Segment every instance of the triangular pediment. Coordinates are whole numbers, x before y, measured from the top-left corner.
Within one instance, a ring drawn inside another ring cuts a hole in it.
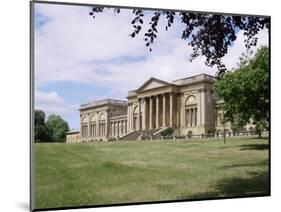
[[[156,88],[163,87],[169,85],[171,85],[171,83],[164,81],[154,78],[151,78],[148,80],[141,86],[136,90],[139,92],[149,90]]]

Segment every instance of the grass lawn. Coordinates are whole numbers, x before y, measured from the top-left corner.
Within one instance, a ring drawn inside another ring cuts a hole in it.
[[[185,141],[131,141],[103,142],[91,144],[43,144],[35,144],[35,208],[65,207],[88,205],[154,201],[167,200],[192,199],[218,197],[264,195],[269,194],[269,168],[268,139],[240,138],[227,138],[227,143],[223,144],[222,138]]]

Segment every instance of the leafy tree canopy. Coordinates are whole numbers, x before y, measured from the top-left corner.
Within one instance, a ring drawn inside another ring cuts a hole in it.
[[[39,110],[35,110],[35,124],[34,128],[35,136],[35,142],[64,142],[66,137],[66,132],[69,130],[68,123],[61,118],[60,116],[56,115],[49,115],[46,122],[46,115],[43,111]]]
[[[243,30],[245,37],[246,35],[245,45],[248,50],[252,46],[256,46],[258,38],[257,35],[259,31],[265,28],[269,29],[269,18],[264,17],[229,15],[220,15],[189,12],[183,12],[185,11],[178,12],[166,10],[162,11],[151,11],[152,15],[148,24],[149,26],[147,30],[144,34],[145,45],[152,51],[152,45],[158,34],[158,23],[161,18],[166,19],[167,23],[164,29],[168,30],[174,22],[175,18],[179,18],[184,25],[182,31],[181,38],[188,41],[188,45],[192,48],[193,52],[190,56],[190,62],[202,55],[206,57],[205,64],[210,67],[217,66],[218,70],[218,75],[225,72],[226,68],[221,59],[227,54],[229,46],[233,44],[237,37],[236,35],[239,30]],[[130,35],[133,38],[139,34],[142,29],[145,22],[144,16],[148,14],[142,9],[133,9],[134,18],[131,22],[133,29]],[[94,7],[89,14],[94,18],[96,17],[97,13],[101,13],[106,9],[112,9],[117,15],[122,10],[118,8],[102,7]]]
[[[65,142],[66,136],[66,132],[69,131],[69,127],[67,122],[63,120],[60,116],[56,115],[50,115],[47,120],[46,123],[46,125],[50,131],[51,139],[54,142]]]
[[[253,57],[244,54],[240,59],[239,69],[233,71],[229,71],[222,75],[215,83],[215,93],[224,100],[225,121],[231,121],[233,129],[238,130],[251,121],[257,125],[257,130],[259,131],[263,129],[269,129],[270,113],[270,104],[269,97],[270,99],[269,72],[269,51],[268,47],[261,47]]]
[[[46,116],[44,112],[40,110],[35,110],[35,123],[34,127],[35,139],[36,142],[48,142],[50,140],[49,131],[45,123],[45,116]]]

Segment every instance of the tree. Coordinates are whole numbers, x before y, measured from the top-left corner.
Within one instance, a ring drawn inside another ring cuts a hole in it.
[[[269,97],[270,99],[269,72],[269,51],[268,47],[261,47],[252,58],[244,54],[240,59],[239,69],[233,71],[229,71],[219,77],[214,86],[215,93],[224,100],[225,117],[227,121],[230,121],[234,130],[240,129],[251,121],[255,124],[259,133],[264,129],[269,130],[270,115],[270,104]],[[261,134],[258,134],[261,138]]]
[[[46,125],[50,131],[51,139],[52,142],[65,142],[66,136],[66,132],[70,130],[69,129],[68,123],[59,116],[57,115],[53,115],[53,114],[49,116],[46,122]]]
[[[149,22],[149,26],[144,36],[145,45],[152,51],[152,45],[158,34],[158,21],[162,18],[167,20],[167,24],[165,27],[166,31],[171,27],[175,19],[179,18],[184,25],[181,38],[188,41],[188,46],[192,46],[193,52],[190,56],[190,61],[192,61],[201,55],[206,57],[205,64],[210,67],[217,66],[218,72],[218,76],[226,71],[226,67],[221,60],[228,52],[228,47],[231,46],[236,39],[236,35],[238,31],[243,30],[246,37],[245,42],[245,46],[248,50],[252,46],[256,46],[258,40],[257,35],[260,30],[265,28],[269,29],[269,17],[240,16],[238,15],[220,15],[195,12],[183,12],[185,11],[178,12],[166,10],[164,11],[153,11],[149,14],[141,9],[133,9],[132,12],[135,16],[131,22],[134,29],[130,36],[133,38],[139,34],[143,27],[145,21],[144,16],[152,15]],[[93,7],[89,15],[95,18],[97,14],[102,12],[106,9],[112,9],[109,7]],[[113,10],[116,14],[120,13],[121,9],[115,7]]]
[[[45,118],[46,116],[44,112],[40,110],[35,110],[35,124],[34,128],[35,136],[35,142],[48,142],[50,139],[50,134],[48,129],[45,123]]]
[[[167,136],[171,136],[174,131],[174,129],[169,127],[170,128],[167,128],[161,132],[161,136],[166,137]]]
[[[226,116],[225,117],[225,112],[224,109],[222,115],[219,120],[220,122],[223,126],[223,135],[224,145],[226,143],[226,139],[225,126],[228,120]]]

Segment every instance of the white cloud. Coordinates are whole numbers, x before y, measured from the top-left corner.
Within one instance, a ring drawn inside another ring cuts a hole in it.
[[[72,113],[78,109],[78,105],[70,105],[65,102],[56,92],[43,92],[35,90],[35,109],[39,109],[42,110],[48,114],[56,114],[67,115]]]
[[[94,85],[103,86],[111,89],[111,93],[104,97],[125,98],[128,90],[136,88],[146,80],[152,76],[160,78],[164,80],[171,80],[201,73],[216,74],[216,69],[205,66],[203,57],[198,58],[191,63],[188,60],[192,50],[191,48],[187,46],[187,41],[181,39],[179,33],[180,23],[173,25],[171,29],[167,32],[161,29],[153,46],[153,50],[150,54],[144,43],[142,34],[133,39],[128,36],[133,29],[130,23],[133,17],[130,11],[124,10],[117,16],[110,11],[98,14],[94,20],[88,15],[91,8],[60,5],[45,5],[36,7],[37,12],[45,16],[49,17],[49,21],[38,30],[36,31],[35,48],[35,73],[36,85],[57,81],[62,81],[81,82]],[[233,46],[229,49],[229,53],[223,60],[229,69],[235,66],[240,55],[245,51],[242,32],[238,32],[238,37]],[[267,44],[267,32],[263,31],[259,34],[260,43]],[[132,58],[142,57],[142,60],[128,60],[121,62],[109,62],[118,60],[123,57]]]
[[[80,102],[83,92],[76,94],[69,94],[64,98],[73,100],[72,96],[75,95],[76,99],[75,106],[69,106],[69,102],[65,101],[53,88],[53,92],[40,92],[41,86],[48,86],[52,89],[52,82],[75,82],[109,89],[108,93],[93,90],[92,99],[111,98],[125,99],[128,90],[135,89],[152,76],[169,81],[202,73],[214,75],[217,69],[204,66],[205,58],[199,57],[190,64],[189,59],[192,49],[187,45],[187,41],[181,39],[181,30],[184,26],[179,22],[175,22],[167,33],[163,27],[159,27],[158,37],[152,47],[153,51],[149,52],[145,45],[142,33],[133,39],[128,36],[134,30],[130,22],[134,16],[130,10],[124,10],[116,16],[110,10],[96,15],[96,19],[92,19],[88,14],[92,8],[85,7],[45,4],[36,4],[36,13],[40,15],[41,24],[35,32],[35,84],[36,88],[35,97],[36,108],[44,110],[48,114],[52,113],[59,114],[68,119],[73,126],[77,127],[79,105],[87,102]],[[238,60],[242,53],[245,52],[243,31],[239,31],[235,43],[230,48],[223,61],[229,68],[235,67]],[[258,45],[268,45],[268,32],[264,30],[260,32]],[[166,20],[161,20],[158,26],[164,26]],[[150,16],[146,16],[146,22]],[[252,49],[256,51],[256,47]]]

